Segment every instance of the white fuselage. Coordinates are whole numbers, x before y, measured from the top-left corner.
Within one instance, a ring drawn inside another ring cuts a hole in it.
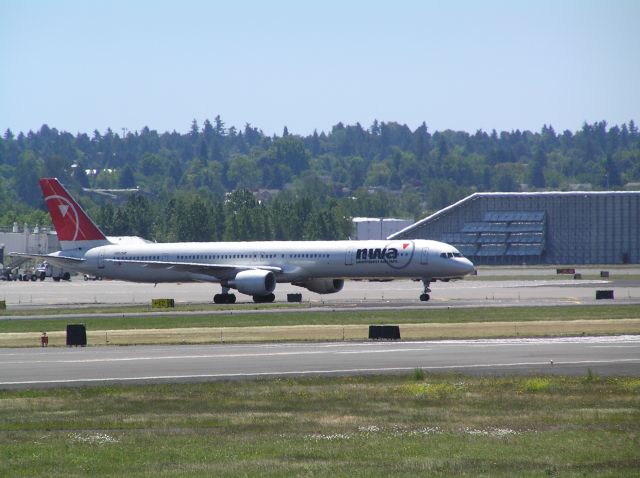
[[[232,279],[236,272],[235,267],[273,268],[277,282],[292,282],[316,278],[399,278],[444,279],[460,277],[473,271],[473,264],[450,245],[435,241],[417,239],[413,240],[335,241],[274,241],[252,242],[176,243],[142,243],[138,242],[111,244],[72,251],[60,251],[59,255],[83,258],[84,262],[75,267],[77,271],[107,278],[138,282],[186,282],[190,281],[215,282]],[[196,265],[220,267],[220,272],[213,275],[209,272],[198,273]],[[181,264],[190,265],[189,271],[182,268]]]

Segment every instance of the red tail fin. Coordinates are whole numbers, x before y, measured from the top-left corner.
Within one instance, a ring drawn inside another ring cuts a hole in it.
[[[56,178],[42,178],[39,181],[53,224],[57,232],[59,241],[75,241],[106,240],[105,236]]]

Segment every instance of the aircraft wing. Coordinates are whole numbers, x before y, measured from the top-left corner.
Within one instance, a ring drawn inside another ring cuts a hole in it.
[[[46,261],[50,264],[59,267],[64,268],[68,268],[73,269],[74,266],[78,266],[86,261],[84,258],[80,258],[65,256],[56,255],[40,254],[18,253],[10,253],[7,255],[14,257],[19,257],[27,259],[33,259],[37,260]]]
[[[222,279],[232,279],[238,272],[246,270],[264,270],[271,271],[275,273],[282,273],[282,268],[278,267],[257,265],[235,264],[217,264],[203,263],[183,262],[161,261],[126,260],[122,259],[105,259],[105,262],[139,264],[149,268],[171,270],[206,275]]]

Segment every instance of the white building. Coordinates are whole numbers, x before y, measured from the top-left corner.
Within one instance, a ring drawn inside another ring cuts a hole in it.
[[[377,218],[355,217],[351,220],[354,224],[355,234],[354,240],[364,240],[385,239],[389,236],[411,225],[414,221],[405,219],[387,218]]]
[[[39,254],[45,254],[59,250],[59,242],[55,231],[48,228],[41,228],[37,225],[32,229],[26,224],[21,228],[15,222],[12,229],[6,230],[0,230],[0,244],[4,245],[5,257],[8,252],[15,252]],[[9,261],[9,259],[4,260]]]

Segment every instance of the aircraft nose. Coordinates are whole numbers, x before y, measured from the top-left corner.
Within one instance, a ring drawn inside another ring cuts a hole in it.
[[[462,269],[462,273],[465,275],[471,274],[475,269],[474,265],[470,260],[466,258],[462,258],[460,262],[461,267]]]

